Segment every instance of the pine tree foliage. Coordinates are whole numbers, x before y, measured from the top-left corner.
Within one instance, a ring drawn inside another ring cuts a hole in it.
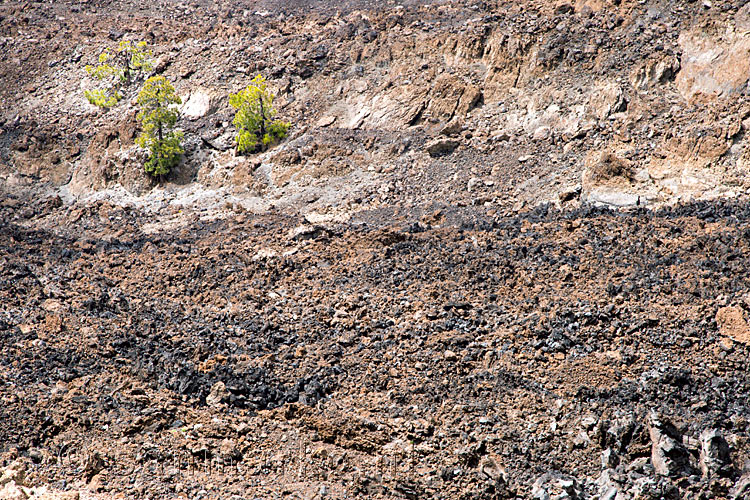
[[[95,105],[106,109],[115,106],[123,97],[121,91],[141,74],[152,71],[153,65],[151,58],[152,53],[147,47],[147,43],[143,41],[135,43],[128,41],[121,41],[117,47],[113,50],[106,48],[100,53],[97,66],[87,65],[84,69],[92,78],[101,82],[101,87],[91,90],[86,90],[84,93],[89,102]]]
[[[142,132],[136,140],[138,145],[149,150],[150,154],[149,158],[145,165],[146,172],[153,176],[163,176],[169,173],[171,169],[179,163],[180,157],[184,152],[181,143],[183,133],[174,129],[179,115],[174,107],[182,102],[171,83],[162,76],[155,76],[147,79],[136,100],[140,109],[136,119],[140,122]]]
[[[274,119],[277,113],[273,106],[274,94],[268,91],[265,78],[261,75],[257,75],[245,89],[235,94],[230,94],[229,102],[232,107],[237,110],[233,122],[238,131],[237,140],[237,148],[239,153],[249,153],[265,150],[271,145],[277,143],[286,137],[290,124],[285,122]]]

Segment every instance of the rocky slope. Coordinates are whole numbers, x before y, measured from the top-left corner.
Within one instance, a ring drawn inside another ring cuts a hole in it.
[[[0,4],[0,140],[0,466],[0,498],[577,498],[581,499],[746,498],[750,495],[747,358],[749,353],[747,150],[750,7],[730,2],[358,2],[109,2]],[[132,97],[104,114],[83,99],[84,66],[119,39],[145,39],[155,48],[156,71],[173,81],[184,102],[180,124],[186,136],[186,159],[164,184],[157,185],[142,173]],[[294,124],[289,139],[265,154],[237,157],[227,97],[259,72],[276,88],[280,116]]]
[[[153,186],[141,172],[142,159],[134,147],[134,108],[127,102],[105,114],[86,103],[81,90],[90,84],[81,68],[94,60],[100,49],[122,39],[145,39],[156,49],[156,71],[173,80],[185,101],[180,126],[186,131],[188,155],[163,196],[169,202],[206,189],[258,213],[274,206],[301,212],[341,214],[404,202],[417,205],[437,200],[512,208],[523,203],[588,201],[616,205],[651,204],[735,196],[746,189],[747,160],[743,141],[748,119],[746,50],[750,40],[749,10],[728,2],[582,2],[571,4],[421,2],[383,5],[374,10],[356,2],[306,3],[284,2],[166,3],[158,8],[126,2],[113,6],[93,2],[5,3],[1,10],[2,49],[12,55],[1,62],[3,110],[0,118],[3,176],[62,186],[67,201],[109,188],[116,201],[151,192]],[[227,95],[243,87],[257,73],[264,73],[276,89],[281,116],[294,124],[292,139],[269,153],[251,158],[237,158],[232,152],[233,133]]]

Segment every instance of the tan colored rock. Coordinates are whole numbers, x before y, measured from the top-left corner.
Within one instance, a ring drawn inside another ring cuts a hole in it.
[[[651,59],[636,67],[631,73],[629,77],[630,84],[637,90],[644,90],[657,85],[662,84],[671,79],[677,74],[680,69],[680,62],[678,58],[674,56],[668,56],[658,59]]]
[[[631,183],[634,178],[635,172],[632,162],[618,156],[614,153],[605,151],[600,153],[594,152],[587,157],[586,164],[586,170],[583,175],[583,188],[586,190],[599,185],[627,185]]]
[[[206,398],[206,404],[212,407],[220,406],[225,399],[228,398],[229,394],[224,383],[219,381],[213,385],[209,394]]]
[[[19,486],[17,486],[15,482],[12,481],[5,484],[0,491],[0,500],[26,500],[28,497]]]
[[[682,66],[676,78],[677,87],[686,99],[691,100],[706,98],[725,97],[739,93],[747,86],[750,75],[750,58],[746,57],[750,49],[750,35],[735,35],[722,39],[711,38],[698,31],[691,31],[680,34],[679,44],[682,49]]]
[[[321,118],[316,122],[316,126],[321,127],[326,127],[331,125],[336,121],[336,117],[328,115]]]
[[[474,107],[481,98],[481,91],[475,86],[467,83],[455,76],[451,75],[441,75],[437,79],[433,87],[427,109],[428,113],[434,118],[441,120],[449,120],[457,115],[464,115]]]
[[[715,318],[720,330],[721,334],[730,338],[737,342],[746,344],[750,344],[750,327],[745,320],[743,312],[741,308],[734,306],[729,306],[718,309]]]
[[[589,114],[600,120],[605,120],[612,114],[624,110],[627,104],[622,90],[618,84],[610,82],[605,82],[598,85],[592,93],[588,104]]]
[[[453,136],[458,135],[461,131],[464,125],[463,120],[459,118],[455,118],[452,120],[441,129],[440,134],[447,136]]]
[[[425,148],[429,155],[433,157],[438,157],[450,154],[459,146],[460,142],[457,140],[449,138],[437,138],[426,145]]]
[[[14,483],[23,484],[25,476],[25,467],[23,463],[19,462],[15,462],[3,470],[0,476],[0,485],[5,485],[9,483]]]

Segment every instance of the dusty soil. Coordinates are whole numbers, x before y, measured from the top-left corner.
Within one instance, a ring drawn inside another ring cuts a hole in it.
[[[750,402],[749,250],[747,50],[750,45],[750,7],[727,2],[372,2],[231,2],[5,2],[0,9],[0,139],[0,498],[217,498],[376,498],[701,499],[750,497]],[[102,46],[124,38],[147,39],[154,48],[157,71],[171,79],[187,103],[179,124],[186,134],[186,159],[162,185],[144,176],[131,95],[106,114],[84,102],[82,69]],[[227,97],[260,71],[276,89],[280,116],[294,124],[288,140],[262,155],[236,156]]]

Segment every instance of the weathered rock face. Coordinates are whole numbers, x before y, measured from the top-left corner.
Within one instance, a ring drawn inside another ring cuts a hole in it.
[[[206,6],[184,9],[174,0],[161,12],[122,4],[123,18],[133,9],[140,13],[117,28],[87,7],[76,12],[30,11],[23,34],[2,42],[19,57],[3,61],[3,99],[10,104],[0,119],[0,155],[6,174],[61,185],[71,195],[119,196],[119,190],[142,197],[157,187],[140,169],[145,155],[131,144],[136,129],[118,130],[132,121],[134,89],[130,89],[122,104],[102,114],[82,98],[81,66],[94,61],[97,48],[152,27],[157,72],[173,81],[184,100],[180,125],[186,133],[186,157],[166,187],[172,191],[219,190],[238,196],[247,207],[285,206],[300,211],[371,209],[394,195],[378,191],[430,172],[434,188],[422,182],[408,188],[416,203],[448,199],[458,203],[492,203],[503,209],[560,200],[560,190],[582,182],[587,158],[609,150],[633,163],[636,176],[627,189],[600,186],[564,203],[594,202],[622,207],[641,203],[652,207],[671,202],[736,196],[750,189],[750,163],[742,124],[750,112],[743,90],[747,82],[747,7],[709,7],[686,1],[667,7],[635,3],[591,2],[511,4],[500,3],[435,5],[429,1],[396,7],[370,5],[362,11],[348,4],[338,15],[317,17],[319,5],[308,12],[279,4],[265,10],[216,13]],[[247,186],[243,163],[231,155],[236,140],[227,95],[244,87],[257,72],[266,75],[276,98],[280,118],[293,123],[290,139],[280,147],[298,150],[299,162],[275,162],[286,157],[271,151],[252,159],[265,165]],[[446,161],[479,166],[455,179],[443,156],[431,156],[424,146],[452,120],[463,121],[459,140],[466,145]],[[337,153],[325,158],[301,153],[317,145],[335,143]],[[474,177],[487,181],[479,194],[452,189]],[[15,9],[8,7],[2,13],[6,33],[17,33]],[[69,40],[88,40],[93,32],[97,41],[71,51]],[[535,156],[536,160],[516,169],[518,157]],[[42,49],[30,40],[51,40]]]
[[[697,29],[680,34],[679,43],[682,50],[681,68],[676,78],[676,85],[685,99],[694,100],[719,97],[732,98],[747,91],[747,86],[750,73],[750,62],[747,57],[750,47],[750,33],[744,32],[717,38]]]
[[[475,107],[482,97],[481,92],[477,87],[466,83],[459,78],[451,75],[442,75],[436,79],[430,95],[429,103],[426,109],[427,116],[445,122],[449,121],[455,116],[465,116],[468,111]]]

